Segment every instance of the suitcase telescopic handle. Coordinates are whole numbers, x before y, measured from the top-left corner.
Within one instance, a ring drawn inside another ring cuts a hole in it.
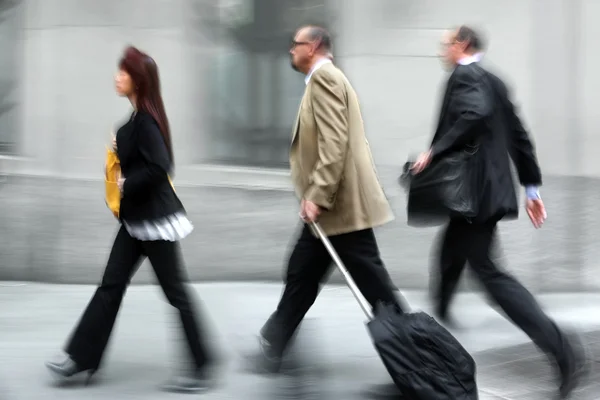
[[[372,320],[374,317],[372,309],[369,303],[363,295],[356,284],[328,238],[320,226],[317,222],[312,222],[311,225],[312,226],[329,253],[345,280],[352,293],[358,302],[361,308],[369,320]]]

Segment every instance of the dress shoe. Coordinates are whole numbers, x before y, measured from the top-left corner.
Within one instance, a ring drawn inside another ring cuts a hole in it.
[[[163,385],[162,389],[165,391],[179,393],[201,393],[210,390],[216,386],[216,381],[215,372],[207,367],[196,371],[191,374],[176,376]]]
[[[590,367],[587,352],[585,346],[577,334],[569,334],[567,339],[570,355],[566,361],[558,364],[560,376],[559,399],[568,399],[576,388],[579,386],[589,371]]]
[[[462,329],[460,324],[458,324],[455,318],[451,316],[449,312],[441,310],[439,307],[436,307],[433,313],[433,315],[440,324],[446,328],[451,330],[458,331]]]
[[[259,349],[258,353],[253,353],[246,357],[247,365],[246,371],[260,374],[269,373],[277,373],[280,371],[282,363],[282,355],[275,351],[270,342],[265,339],[261,334],[258,339],[259,341]]]

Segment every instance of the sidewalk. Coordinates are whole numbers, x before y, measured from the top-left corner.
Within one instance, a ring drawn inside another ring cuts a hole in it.
[[[160,392],[156,387],[182,364],[177,360],[183,350],[177,317],[164,300],[159,288],[154,286],[133,286],[128,290],[98,382],[87,387],[56,388],[42,363],[57,354],[93,293],[94,287],[26,283],[22,285],[7,283],[0,287],[0,400],[21,400],[140,399],[155,400],[187,397]],[[320,373],[312,380],[325,393],[320,399],[365,399],[363,391],[371,385],[387,381],[387,375],[370,342],[361,312],[347,288],[332,286],[325,288],[307,318],[307,323],[301,332],[306,356],[310,356]],[[243,362],[240,356],[256,348],[255,335],[275,306],[281,292],[281,285],[248,283],[194,284],[209,317],[214,343],[219,346],[228,362],[222,385],[218,390],[201,396],[208,400],[250,400],[285,399],[287,381],[283,378],[259,377],[245,373],[240,367]],[[525,336],[485,303],[483,297],[475,294],[462,294],[454,307],[455,314],[465,329],[454,333],[478,361],[481,400],[503,400],[548,399],[549,369]],[[538,298],[559,324],[590,333],[586,338],[600,347],[600,314],[600,294],[552,294]],[[415,309],[429,310],[426,293],[404,292],[406,298]],[[581,399],[598,400],[600,386],[597,382],[595,389],[589,388],[581,393]]]

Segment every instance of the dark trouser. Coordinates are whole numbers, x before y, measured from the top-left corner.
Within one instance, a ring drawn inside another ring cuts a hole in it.
[[[179,311],[180,316],[191,353],[197,367],[203,367],[208,360],[208,353],[202,338],[198,322],[188,293],[184,283],[179,244],[175,242],[163,241],[140,241],[131,237],[123,225],[116,236],[102,281],[88,305],[65,350],[80,367],[86,369],[95,369],[99,367],[103,354],[108,342],[125,292],[131,278],[140,264],[143,256],[147,256],[169,303]]]
[[[527,334],[541,350],[556,358],[559,364],[569,361],[571,354],[571,349],[563,334],[556,325],[543,311],[531,293],[513,277],[496,266],[490,257],[490,250],[496,239],[496,220],[485,223],[473,224],[461,219],[451,220],[447,226],[440,253],[440,278],[436,292],[438,297],[438,311],[442,316],[446,315],[449,306],[455,294],[457,285],[462,272],[467,262],[490,296],[499,306],[508,318]]]
[[[308,224],[304,226],[291,255],[288,264],[285,288],[276,311],[269,319],[261,331],[262,336],[271,344],[276,352],[283,353],[301,321],[316,299],[322,282],[328,277],[332,266],[332,260],[323,244],[312,234]],[[377,243],[372,229],[359,231],[333,236],[329,238],[362,293],[373,307],[379,302],[390,304],[400,304],[395,287],[381,259]]]

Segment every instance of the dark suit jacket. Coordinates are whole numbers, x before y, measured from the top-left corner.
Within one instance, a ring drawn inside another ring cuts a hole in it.
[[[140,111],[128,122],[119,129],[116,136],[117,144],[117,151],[121,164],[122,175],[125,179],[121,204],[120,216],[122,220],[133,221],[148,220],[161,218],[184,210],[169,181],[169,175],[172,165],[167,147],[161,134],[158,125],[151,115]]]
[[[510,165],[510,157],[514,161],[521,183],[525,185],[541,185],[541,173],[536,159],[534,147],[520,121],[509,98],[507,89],[502,80],[476,63],[466,65],[459,65],[449,78],[440,114],[439,122],[431,146],[433,157],[441,157],[454,151],[459,151],[470,145],[480,145],[476,155],[478,168],[480,201],[480,213],[474,220],[480,222],[507,217],[517,218],[518,214],[518,203]]]

